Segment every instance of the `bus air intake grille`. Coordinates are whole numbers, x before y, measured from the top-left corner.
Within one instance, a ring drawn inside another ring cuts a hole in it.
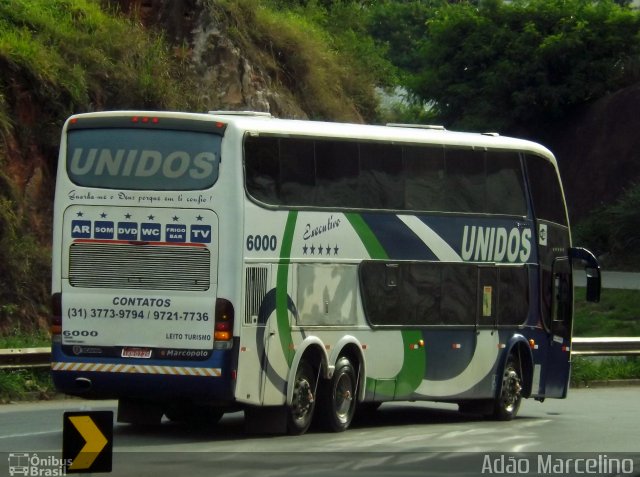
[[[108,288],[160,290],[207,291],[210,287],[210,251],[203,247],[199,247],[114,244],[78,243],[70,247],[70,259],[69,280],[72,287],[97,288]]]
[[[254,325],[258,324],[258,320],[259,310],[263,300],[267,292],[268,276],[268,267],[250,267],[246,269],[246,274],[245,313],[245,325]]]

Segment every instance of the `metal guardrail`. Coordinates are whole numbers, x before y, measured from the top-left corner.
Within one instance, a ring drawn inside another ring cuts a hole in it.
[[[640,355],[640,337],[599,337],[597,338],[573,338],[572,343],[572,355],[583,356],[627,356]]]
[[[601,337],[597,338],[573,338],[572,343],[572,355],[579,356],[629,356],[640,355],[640,337]],[[30,348],[0,349],[0,369],[46,368],[50,366],[51,355],[51,351],[49,347],[41,347],[39,348]]]
[[[0,369],[13,369],[36,368],[46,368],[50,366],[51,354],[51,349],[48,347],[41,347],[37,348],[26,348],[4,349],[0,349]]]

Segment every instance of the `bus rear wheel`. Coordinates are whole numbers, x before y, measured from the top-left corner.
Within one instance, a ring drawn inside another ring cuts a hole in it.
[[[322,423],[327,430],[335,432],[341,432],[346,430],[350,425],[352,421],[356,410],[357,382],[355,369],[349,359],[345,357],[341,357],[336,363],[335,370],[331,379],[327,381],[321,389],[321,395],[319,404],[321,411]]]
[[[316,390],[316,380],[313,369],[309,363],[305,361],[301,361],[296,372],[294,383],[293,395],[291,404],[288,408],[287,428],[289,433],[293,435],[300,435],[305,433],[308,429],[312,420],[315,408],[316,398],[315,394]]]
[[[506,421],[513,419],[517,415],[522,399],[522,376],[521,367],[518,359],[514,354],[510,354],[505,365],[502,377],[502,382],[500,395],[496,397],[493,410],[492,417],[497,420]]]

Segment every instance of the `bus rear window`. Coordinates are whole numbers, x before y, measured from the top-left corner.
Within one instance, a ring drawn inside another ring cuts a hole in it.
[[[146,129],[136,130],[125,128],[110,128],[106,129],[81,129],[68,131],[66,166],[69,178],[76,184],[81,186],[114,189],[145,190],[201,190],[211,187],[217,181],[219,169],[221,136],[214,134],[201,132],[180,130],[152,130]]]

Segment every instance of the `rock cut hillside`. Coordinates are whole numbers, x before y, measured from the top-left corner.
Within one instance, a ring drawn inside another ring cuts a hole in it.
[[[349,65],[349,59],[335,52],[320,32],[306,30],[302,21],[262,7],[254,0],[188,0],[177,2],[166,0],[127,0],[96,2],[85,0],[50,2],[46,0],[17,0],[0,3],[0,333],[44,327],[48,318],[51,228],[54,184],[60,131],[66,117],[75,113],[100,110],[127,109],[202,111],[221,109],[267,111],[278,117],[321,119],[360,122],[374,118],[376,103],[373,83]]]

